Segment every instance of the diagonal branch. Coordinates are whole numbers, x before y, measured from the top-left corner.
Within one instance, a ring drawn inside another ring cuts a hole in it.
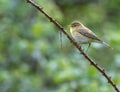
[[[116,92],[120,92],[120,90],[118,88],[111,79],[112,78],[108,76],[104,69],[99,66],[98,67],[98,63],[97,65],[85,52],[81,49],[81,46],[80,46],[70,37],[62,26],[54,19],[46,13],[43,9],[43,8],[40,7],[35,3],[31,0],[25,0],[37,9],[42,13],[45,15],[43,16],[46,16],[50,21],[51,22],[55,25],[61,30],[59,31],[62,31],[70,41],[79,51],[88,61],[88,62],[98,70],[108,81],[108,83],[110,83],[112,87],[113,87]]]

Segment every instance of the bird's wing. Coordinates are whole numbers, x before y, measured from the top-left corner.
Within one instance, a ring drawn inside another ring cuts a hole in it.
[[[89,38],[100,41],[101,42],[103,41],[99,39],[91,30],[87,29],[81,29],[77,31],[79,32],[79,33]]]

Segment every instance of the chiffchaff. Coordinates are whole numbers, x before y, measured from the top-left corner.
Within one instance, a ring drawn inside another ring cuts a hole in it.
[[[89,29],[83,25],[83,24],[78,21],[75,21],[71,23],[70,26],[70,30],[71,34],[74,39],[79,45],[84,44],[89,44],[90,47],[91,42],[95,42],[104,44],[106,46],[111,48],[110,45],[109,45],[96,36],[95,33],[94,33]]]

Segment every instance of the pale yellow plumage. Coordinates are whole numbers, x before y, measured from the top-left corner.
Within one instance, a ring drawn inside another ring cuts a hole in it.
[[[83,24],[78,21],[75,21],[71,23],[70,27],[70,31],[72,36],[78,44],[91,44],[89,43],[94,42],[101,43],[107,46],[107,47],[111,47],[109,45],[96,36],[95,33],[94,33],[89,29],[83,25]]]

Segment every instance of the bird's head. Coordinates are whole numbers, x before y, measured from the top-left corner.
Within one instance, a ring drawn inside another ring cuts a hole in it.
[[[74,21],[70,24],[70,28],[73,29],[82,28],[83,26],[83,24],[78,21]]]

